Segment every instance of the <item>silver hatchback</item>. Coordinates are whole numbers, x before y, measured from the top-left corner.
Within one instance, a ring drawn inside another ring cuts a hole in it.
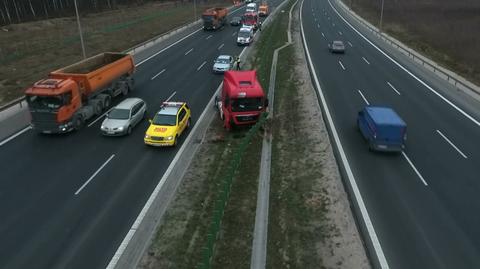
[[[102,123],[101,128],[102,135],[113,136],[128,135],[132,132],[132,128],[136,126],[139,122],[146,118],[147,106],[143,100],[139,98],[127,98],[119,104],[113,108],[107,113],[106,117]]]

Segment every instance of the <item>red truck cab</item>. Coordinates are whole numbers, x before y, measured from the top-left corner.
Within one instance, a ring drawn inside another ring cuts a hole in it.
[[[265,112],[266,108],[268,105],[268,100],[258,80],[257,81],[256,71],[227,71],[224,75],[223,87],[221,91],[220,97],[216,97],[216,105],[220,111],[220,116],[224,123],[224,127],[229,130],[234,126],[251,125],[255,124],[260,117],[261,113]]]
[[[253,29],[256,30],[258,29],[259,19],[259,17],[257,13],[255,12],[247,12],[243,15],[242,20],[242,24],[246,26],[253,26]]]

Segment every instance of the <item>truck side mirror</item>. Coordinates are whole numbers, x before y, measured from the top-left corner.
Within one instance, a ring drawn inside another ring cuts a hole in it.
[[[267,97],[264,101],[264,106],[267,107],[268,107],[269,103],[269,101]]]

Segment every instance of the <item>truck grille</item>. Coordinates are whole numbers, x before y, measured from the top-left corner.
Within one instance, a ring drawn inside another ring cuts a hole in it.
[[[240,122],[245,122],[256,121],[258,119],[258,115],[244,115],[246,116],[238,115],[240,116],[236,116],[237,121]]]
[[[58,125],[56,120],[57,116],[57,114],[56,113],[46,112],[42,112],[30,111],[32,119],[32,123],[34,123],[36,129],[41,130],[56,130]]]

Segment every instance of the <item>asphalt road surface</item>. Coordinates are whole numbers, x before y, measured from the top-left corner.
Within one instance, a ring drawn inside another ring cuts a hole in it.
[[[1,146],[0,151],[0,239],[0,268],[105,268],[179,148],[155,148],[144,146],[143,139],[148,122],[140,123],[128,137],[102,137],[99,130],[102,119],[81,131],[63,135],[39,135],[30,130]],[[238,55],[243,48],[236,45],[236,33],[239,28],[228,26],[218,31],[199,31],[137,67],[135,78],[136,89],[130,96],[143,98],[148,103],[148,113],[151,118],[163,101],[170,97],[172,101],[187,101],[192,110],[192,119],[194,124],[222,80],[222,75],[212,74],[213,60],[220,54]],[[281,4],[280,0],[270,1],[272,7]],[[241,15],[243,8],[229,16]],[[180,145],[186,136],[182,135]]]
[[[347,24],[340,16],[348,18],[343,12],[336,13],[328,0],[317,1],[305,0],[301,11],[306,40],[323,91],[341,141],[390,268],[434,268],[480,268],[480,198],[480,144],[479,103],[460,92],[449,90],[450,86],[412,64],[399,55],[382,48],[381,43],[366,35],[379,49],[375,47]],[[356,127],[356,114],[367,104],[386,105],[395,109],[408,125],[408,138],[405,151],[399,155],[371,153]],[[346,54],[331,54],[326,45],[333,40],[343,40],[346,45]],[[379,50],[386,51],[388,57]]]

